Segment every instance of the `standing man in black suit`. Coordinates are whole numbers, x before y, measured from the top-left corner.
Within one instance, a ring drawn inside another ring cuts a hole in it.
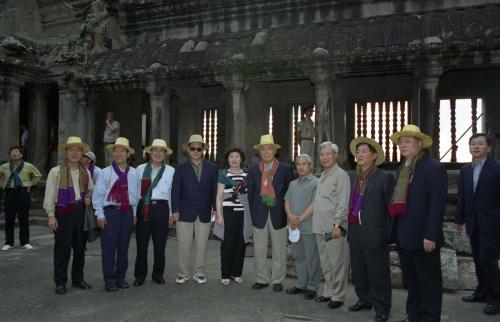
[[[252,218],[254,245],[254,253],[256,276],[256,281],[251,288],[258,290],[268,286],[270,281],[273,285],[273,290],[280,293],[283,289],[282,282],[286,274],[287,217],[284,206],[284,198],[290,182],[294,179],[292,167],[275,159],[276,149],[280,149],[280,145],[275,143],[272,134],[261,135],[260,143],[253,147],[259,151],[261,161],[249,168],[247,177],[248,195],[250,210]],[[267,265],[267,258],[269,239],[271,239],[272,253],[272,273],[269,277]]]
[[[394,178],[391,174],[376,167],[385,161],[385,156],[382,147],[375,141],[366,137],[358,137],[351,141],[350,149],[357,162],[356,172],[351,174],[351,184],[352,188],[349,206],[348,218],[349,226],[349,241],[351,264],[351,273],[352,279],[358,299],[357,303],[349,307],[350,311],[370,310],[374,306],[376,314],[375,322],[383,322],[387,321],[391,307],[391,292],[390,269],[388,241],[389,228],[391,224],[388,214],[388,209],[395,183]]]
[[[426,155],[423,149],[432,146],[432,138],[421,132],[417,126],[408,124],[401,131],[393,134],[390,139],[398,146],[403,158],[399,169],[391,203],[389,207],[389,215],[397,217],[397,242],[404,280],[408,291],[406,306],[407,317],[401,322],[440,322],[442,305],[442,279],[440,255],[440,249],[444,243],[442,225],[447,199],[447,173],[444,165]]]
[[[457,225],[457,231],[460,232],[463,224],[466,224],[466,231],[470,238],[471,247],[478,281],[478,285],[473,294],[463,297],[464,302],[488,302],[483,312],[488,315],[494,315],[500,313],[500,272],[498,264],[498,259],[500,251],[500,162],[488,156],[491,150],[491,139],[482,133],[476,133],[469,139],[469,149],[472,156],[472,163],[468,164],[461,169],[460,174],[455,221]]]

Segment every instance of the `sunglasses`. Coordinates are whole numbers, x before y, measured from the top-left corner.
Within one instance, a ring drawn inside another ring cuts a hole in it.
[[[203,150],[203,148],[196,148],[192,147],[191,146],[190,151],[195,152],[195,151],[198,152],[202,152]]]

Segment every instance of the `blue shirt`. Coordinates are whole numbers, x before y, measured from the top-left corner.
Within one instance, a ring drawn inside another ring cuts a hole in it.
[[[104,218],[104,207],[112,205],[118,206],[118,204],[107,200],[111,189],[116,180],[118,180],[118,177],[111,165],[107,167],[104,168],[98,178],[93,192],[92,201],[96,217],[100,219]],[[135,168],[130,167],[127,177],[128,181],[128,190],[130,207],[132,207],[134,216],[136,216],[137,205],[139,198],[139,192],[138,190],[140,179]]]
[[[473,191],[475,192],[479,178],[482,168],[487,158],[484,158],[484,159],[476,163],[472,162],[473,170]]]

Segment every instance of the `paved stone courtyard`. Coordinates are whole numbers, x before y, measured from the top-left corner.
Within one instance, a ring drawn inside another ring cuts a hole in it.
[[[52,257],[53,237],[45,226],[32,226],[31,230],[34,249],[29,251],[20,248],[18,244],[10,251],[0,253],[0,321],[187,321],[253,321],[373,321],[373,311],[359,313],[347,312],[347,304],[336,310],[327,309],[326,305],[304,300],[299,296],[293,296],[282,293],[274,293],[271,288],[257,291],[251,289],[253,274],[253,261],[251,257],[247,257],[244,270],[245,283],[241,285],[222,286],[219,282],[219,242],[210,240],[209,245],[208,268],[207,274],[208,280],[207,285],[198,285],[191,281],[184,285],[175,285],[175,280],[177,265],[177,243],[174,236],[167,243],[167,256],[166,285],[161,286],[153,283],[149,280],[140,288],[134,287],[114,293],[104,291],[101,272],[100,249],[97,241],[88,246],[85,271],[87,280],[93,287],[90,291],[85,291],[69,288],[66,296],[54,295],[52,279]],[[487,317],[482,312],[482,304],[461,303],[460,297],[466,292],[458,292],[444,294],[443,321],[458,322],[475,322],[498,321],[498,317]],[[390,321],[404,317],[404,302],[407,294],[402,290],[393,290],[393,309]],[[133,265],[135,257],[135,240],[133,235],[130,248],[128,281],[133,283]],[[354,295],[352,285],[349,285],[347,301],[351,305],[356,299]],[[293,286],[294,279],[287,279],[284,283],[285,288]]]

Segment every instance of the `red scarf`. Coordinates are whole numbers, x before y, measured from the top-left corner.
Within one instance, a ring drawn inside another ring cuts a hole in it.
[[[118,165],[113,161],[112,165],[113,169],[117,175],[118,178],[113,185],[108,196],[107,200],[120,205],[120,210],[122,213],[126,213],[130,210],[130,205],[128,191],[128,173],[130,168],[127,164],[125,171],[121,171]]]
[[[261,161],[259,164],[259,168],[261,172],[262,176],[261,183],[261,191],[260,195],[262,199],[262,201],[267,207],[271,208],[276,205],[276,197],[274,188],[272,183],[273,177],[275,174],[279,165],[279,161],[273,159],[272,165],[270,169],[266,171],[265,168],[264,162]]]

